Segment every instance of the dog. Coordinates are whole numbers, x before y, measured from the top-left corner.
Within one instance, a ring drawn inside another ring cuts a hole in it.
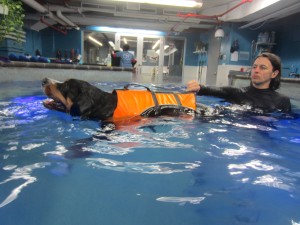
[[[106,121],[113,121],[136,117],[150,117],[164,115],[169,115],[173,116],[181,114],[192,114],[196,113],[196,98],[194,93],[160,92],[155,92],[144,86],[137,84],[128,84],[122,89],[115,90],[111,93],[106,92],[92,85],[86,81],[75,79],[69,79],[63,82],[57,81],[50,78],[44,78],[42,81],[42,87],[44,92],[49,98],[42,102],[46,108],[68,113],[72,116],[79,117],[83,119],[88,119]],[[131,89],[130,86],[138,86],[138,89]]]

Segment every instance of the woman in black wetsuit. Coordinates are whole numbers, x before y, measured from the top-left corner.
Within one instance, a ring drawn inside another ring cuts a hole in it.
[[[200,85],[197,81],[193,80],[188,83],[187,88],[188,91],[197,92],[197,95],[204,95],[217,97],[222,98],[229,102],[234,104],[249,105],[255,108],[261,109],[265,112],[272,112],[277,110],[286,113],[291,112],[291,104],[289,98],[275,91],[280,87],[281,71],[281,62],[280,58],[276,55],[271,53],[263,53],[257,56],[253,64],[251,72],[251,82],[250,86],[242,88],[226,87],[207,87]]]

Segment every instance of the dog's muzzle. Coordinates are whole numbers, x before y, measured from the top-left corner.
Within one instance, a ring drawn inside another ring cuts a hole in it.
[[[43,88],[44,86],[52,84],[52,85],[58,83],[64,83],[60,81],[59,81],[49,78],[48,79],[47,77],[42,80],[42,84]]]

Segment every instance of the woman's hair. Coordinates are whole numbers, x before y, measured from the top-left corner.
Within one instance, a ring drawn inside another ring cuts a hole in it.
[[[130,48],[131,47],[127,44],[126,43],[123,47],[123,51],[128,51]]]
[[[278,72],[277,76],[271,80],[269,87],[272,90],[276,90],[280,87],[281,77],[281,61],[280,57],[272,53],[270,53],[264,52],[266,53],[262,53],[256,57],[256,59],[260,57],[262,57],[267,58],[270,62],[273,68],[272,70],[273,72],[277,70]]]

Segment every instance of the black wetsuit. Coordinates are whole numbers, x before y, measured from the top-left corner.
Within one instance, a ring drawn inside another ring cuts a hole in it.
[[[253,107],[253,108],[257,108],[261,109],[265,112],[272,112],[278,110],[282,112],[291,112],[291,104],[289,98],[277,92],[270,89],[258,89],[252,86],[242,88],[226,87],[222,87],[218,88],[214,87],[209,87],[201,86],[200,90],[196,95],[201,95],[212,96],[222,98],[226,101],[230,103],[244,105],[249,105]]]

